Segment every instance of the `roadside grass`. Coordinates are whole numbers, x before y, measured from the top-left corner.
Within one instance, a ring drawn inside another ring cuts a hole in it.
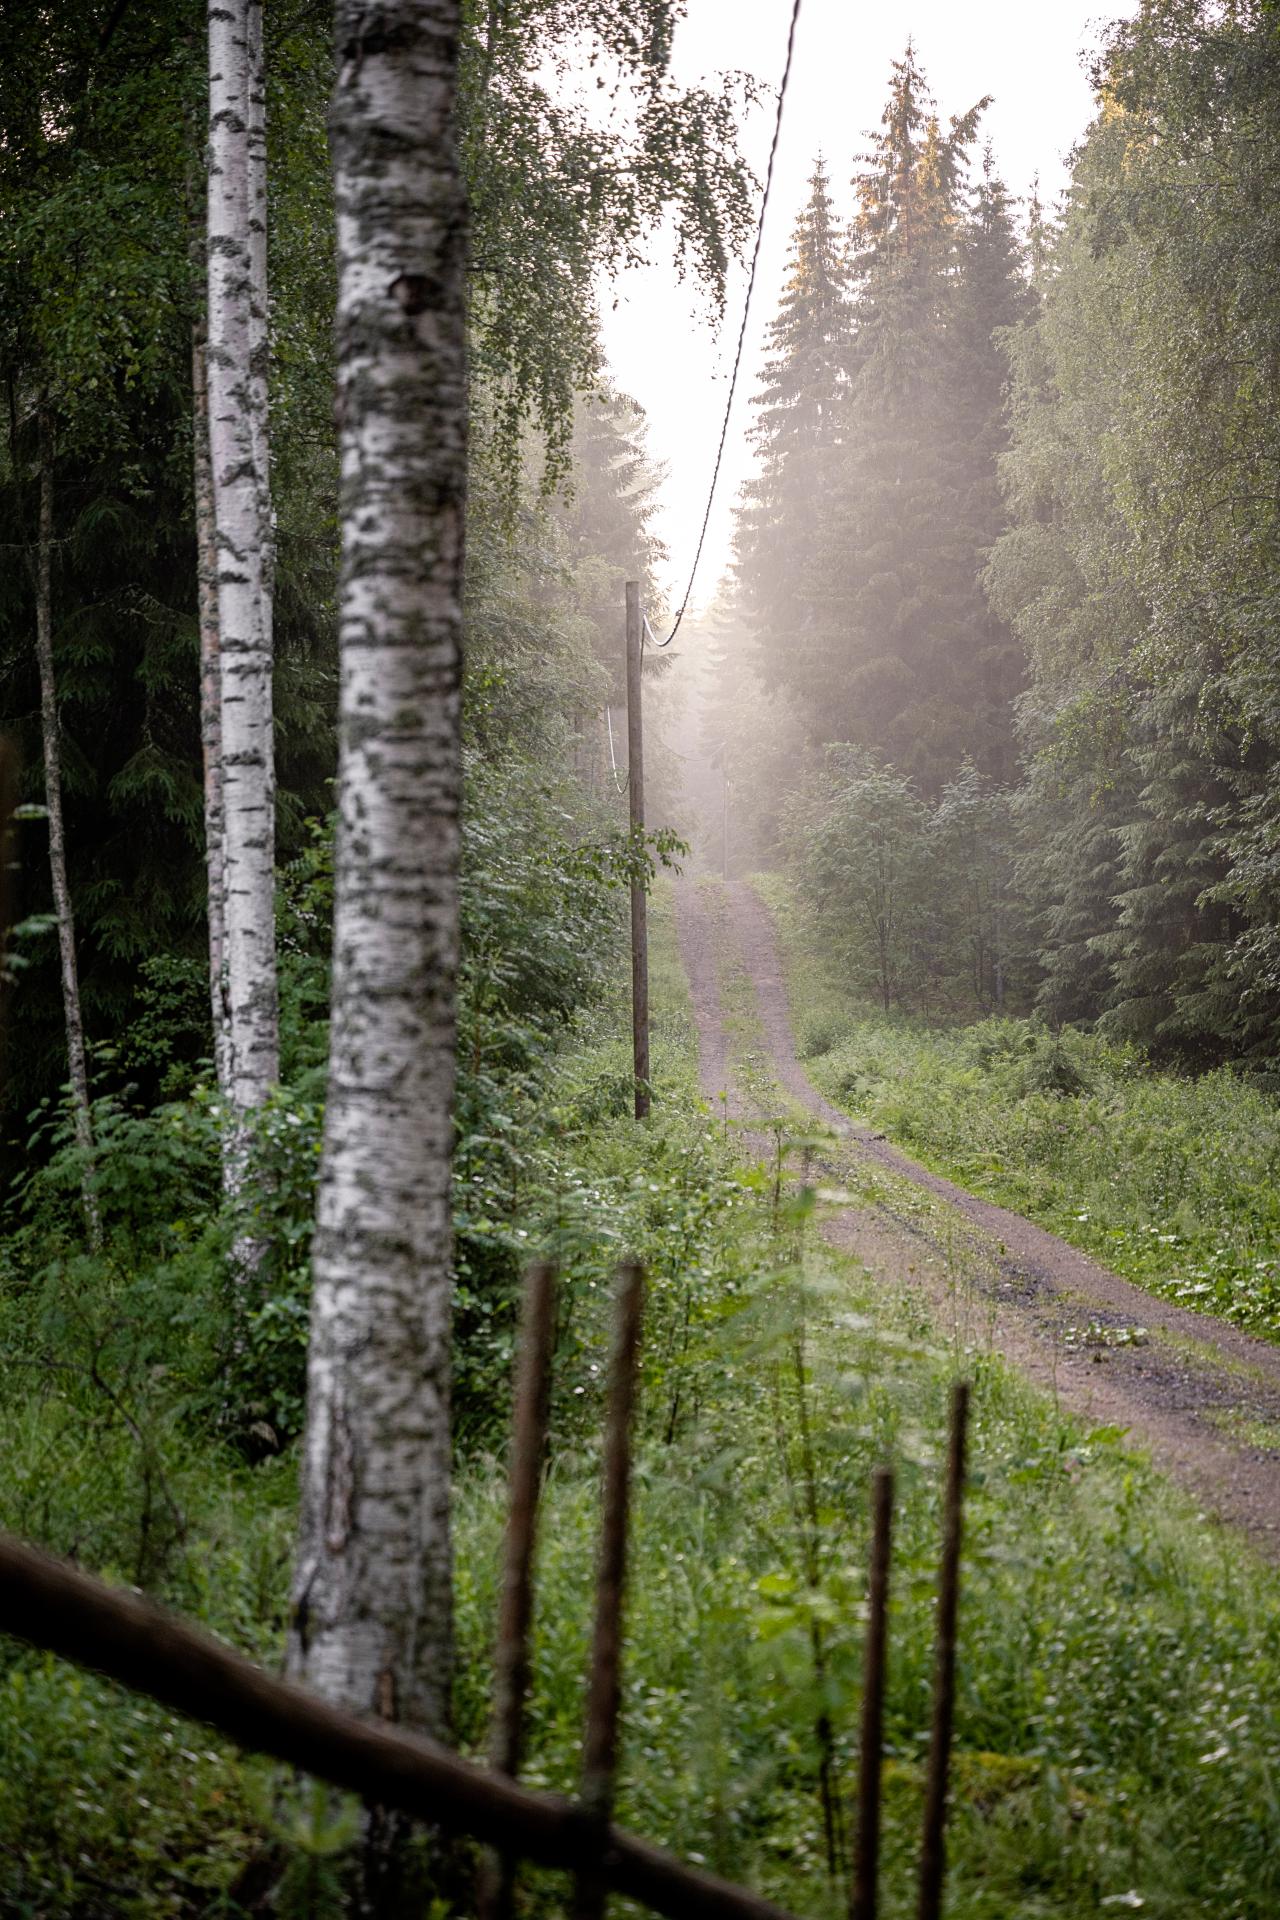
[[[819,1708],[831,1714],[840,1805],[847,1814],[856,1766],[869,1477],[887,1459],[898,1477],[885,1814],[885,1920],[914,1912],[914,1872],[928,1717],[943,1427],[949,1384],[961,1372],[974,1379],[974,1462],[967,1517],[949,1911],[955,1920],[1032,1920],[1138,1910],[1165,1920],[1203,1912],[1261,1920],[1280,1900],[1280,1733],[1273,1705],[1280,1678],[1280,1579],[1178,1497],[1114,1432],[1082,1429],[978,1344],[970,1349],[921,1324],[919,1302],[893,1294],[820,1240],[803,1193],[779,1199],[769,1165],[748,1169],[707,1108],[668,1102],[650,1129],[618,1128],[609,1151],[612,1171],[638,1151],[649,1170],[649,1209],[631,1228],[653,1274],[634,1518],[620,1815],[628,1824],[810,1916],[844,1913],[844,1882],[828,1878],[817,1783]],[[596,1513],[596,1422],[563,1435],[548,1481],[538,1598],[529,1779],[572,1791],[581,1721]],[[468,1685],[462,1731],[478,1749],[483,1739],[486,1664],[494,1615],[502,1493],[496,1468],[466,1475],[459,1504],[460,1636]],[[762,1056],[744,974],[721,919],[719,970],[737,1063],[751,1072]],[[760,1080],[764,1136],[803,1143],[804,1132]],[[818,1534],[807,1540],[801,1409],[812,1437]],[[530,1912],[564,1912],[564,1888],[533,1878]],[[681,1290],[696,1334],[677,1360],[669,1336]],[[669,951],[674,937],[665,906],[654,918],[654,952]],[[687,1196],[720,1194],[690,1232]],[[671,1262],[671,1218],[684,1219],[683,1266]],[[814,1674],[814,1625],[822,1635],[824,1675]]]
[[[1211,1409],[1206,1413],[1209,1421],[1245,1446],[1268,1452],[1280,1452],[1280,1422],[1266,1420],[1251,1416],[1245,1412],[1231,1409]]]
[[[1151,1068],[1136,1051],[1069,1028],[1055,1034],[1035,1019],[991,1018],[966,1026],[939,1026],[904,1014],[886,1015],[846,989],[837,964],[784,879],[771,873],[753,882],[776,916],[799,1051],[812,1080],[833,1102],[885,1133],[934,1170],[1041,1223],[1144,1288],[1192,1308],[1212,1312],[1271,1339],[1280,1339],[1280,1102],[1227,1068],[1193,1078]]]
[[[1115,1432],[1081,1429],[984,1350],[924,1325],[918,1303],[891,1293],[823,1244],[802,1186],[779,1183],[696,1097],[694,1028],[676,948],[670,889],[659,888],[652,918],[656,1116],[646,1127],[632,1121],[625,995],[581,1023],[550,1088],[539,1190],[553,1195],[538,1233],[563,1264],[564,1296],[538,1586],[528,1780],[571,1791],[576,1784],[597,1523],[600,1420],[612,1265],[624,1250],[641,1254],[650,1272],[627,1627],[620,1817],[638,1831],[820,1920],[846,1911],[844,1883],[828,1875],[817,1786],[819,1711],[831,1716],[838,1805],[847,1816],[856,1766],[870,1473],[887,1459],[898,1480],[887,1730],[884,1920],[911,1913],[928,1709],[943,1429],[949,1384],[961,1372],[974,1380],[973,1456],[962,1601],[949,1920],[1069,1920],[1138,1909],[1157,1920],[1269,1920],[1280,1905],[1280,1580],[1176,1497]],[[0,1660],[0,1911],[50,1920],[151,1920],[151,1916],[339,1916],[348,1817],[202,1732],[75,1670],[10,1644]],[[73,1382],[5,1370],[0,1520],[127,1582],[143,1573],[152,1589],[270,1664],[281,1652],[293,1512],[293,1455],[250,1468],[172,1415],[155,1428],[149,1468],[128,1432]],[[504,1501],[505,1465],[497,1447],[461,1460],[456,1491],[459,1740],[483,1752]],[[735,996],[737,1052],[759,1051],[740,966],[726,945],[721,969]],[[568,1911],[564,1882],[530,1874],[523,1911],[538,1918]],[[777,1148],[803,1166],[803,1133],[760,1081]],[[183,1538],[166,1537],[160,1474],[187,1519]]]

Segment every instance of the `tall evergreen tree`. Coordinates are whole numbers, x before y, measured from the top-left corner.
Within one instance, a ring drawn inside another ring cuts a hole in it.
[[[955,327],[963,238],[963,173],[985,100],[942,130],[912,45],[895,67],[881,128],[856,179],[858,206],[852,236],[853,333],[842,471],[836,499],[841,534],[824,576],[841,613],[835,644],[803,659],[803,691],[828,732],[877,748],[932,787],[958,766],[971,744],[972,724],[964,704],[963,629],[965,609],[972,609],[980,558],[966,527],[957,462],[951,331]]]
[[[753,634],[755,662],[767,686],[784,687],[791,682],[798,650],[806,657],[821,653],[835,616],[821,585],[821,553],[833,535],[826,516],[842,439],[844,369],[848,351],[849,323],[846,278],[824,160],[818,157],[792,238],[787,279],[769,340],[753,435],[760,465],[744,489],[736,533],[738,591]]]
[[[578,400],[572,442],[574,476],[568,496],[561,503],[558,516],[566,537],[567,557],[576,574],[574,600],[595,636],[597,656],[614,700],[625,698],[624,654],[619,637],[624,619],[624,586],[627,579],[640,580],[644,605],[654,608],[654,569],[666,555],[652,528],[659,477],[645,444],[646,415],[634,400],[606,382]]]
[[[1045,254],[1040,308],[1006,343],[1010,369],[1012,446],[1001,467],[1009,525],[996,544],[986,575],[993,611],[1014,628],[1029,664],[1030,684],[1020,703],[1019,722],[1028,775],[1019,802],[1022,848],[1018,877],[1040,952],[1039,1003],[1052,1020],[1093,1018],[1104,1003],[1113,977],[1102,946],[1116,926],[1115,900],[1122,884],[1123,837],[1133,822],[1141,780],[1128,755],[1126,661],[1146,624],[1147,610],[1123,565],[1125,530],[1108,494],[1105,466],[1114,371],[1105,357],[1115,348],[1111,334],[1095,335],[1077,276],[1061,272],[1071,240],[1041,236]],[[1058,328],[1073,350],[1069,368],[1058,351]]]
[[[1007,520],[998,470],[1010,443],[1006,393],[1009,370],[1003,339],[1030,313],[1032,300],[1010,198],[987,144],[971,206],[961,229],[954,309],[947,329],[948,429],[944,443],[951,457],[951,493],[957,516],[953,531],[956,560],[950,643],[954,698],[962,716],[966,750],[976,765],[1005,785],[1015,776],[1014,703],[1022,683],[1024,656],[1015,635],[990,604],[983,581],[986,564]]]
[[[1034,325],[1013,335],[1014,441],[1006,466],[1011,523],[989,570],[994,602],[1025,642],[1032,680],[1023,710],[1038,842],[1023,864],[1042,888],[1046,1004],[1073,1017],[1102,1015],[1111,1028],[1192,1059],[1273,1050],[1277,1006],[1275,772],[1280,736],[1274,642],[1277,512],[1271,474],[1280,346],[1269,272],[1280,202],[1280,126],[1274,29],[1253,6],[1213,10],[1194,0],[1153,0],[1115,30],[1099,68],[1100,112],[1078,155],[1067,212],[1058,233],[1041,236],[1040,309]]]

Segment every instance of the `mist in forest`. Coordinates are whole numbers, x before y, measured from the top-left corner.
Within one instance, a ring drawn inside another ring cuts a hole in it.
[[[1280,1216],[1279,71],[1274,0],[1132,0],[1101,22],[1004,0],[867,16],[839,0],[332,0],[64,0],[2,8],[0,113],[0,1913],[64,1920],[603,1917],[607,1901],[755,1916],[900,1913],[1274,1917],[1280,1909]]]
[[[1258,214],[1246,195],[1268,163],[1246,134],[1267,95],[1266,62],[1240,68],[1239,133],[1215,133],[1212,197],[1182,190],[1201,171],[1194,53],[1170,54],[1148,20],[1112,30],[1103,103],[1075,155],[1070,188],[1056,206],[1008,192],[981,105],[957,115],[930,93],[923,45],[895,60],[881,122],[845,175],[830,156],[815,158],[752,390],[751,471],[734,504],[732,561],[687,647],[691,683],[681,733],[701,859],[740,872],[781,862],[844,947],[848,966],[888,1007],[1037,1009],[1053,1020],[1097,1020],[1108,1033],[1192,1062],[1271,1053],[1275,1043],[1272,708],[1276,675],[1257,610],[1269,600],[1268,506],[1246,478],[1264,456],[1266,408],[1241,407],[1233,354],[1259,369],[1268,293],[1257,268]],[[1213,319],[1230,282],[1230,323]]]

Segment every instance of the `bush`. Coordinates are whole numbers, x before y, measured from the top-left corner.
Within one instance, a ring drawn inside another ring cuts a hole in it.
[[[798,1023],[797,1043],[801,1058],[817,1058],[830,1053],[848,1035],[849,1025],[847,1020],[828,1010],[817,1010],[804,1013]]]
[[[1280,1340],[1280,1099],[1243,1074],[1226,1067],[1196,1077],[1151,1067],[1137,1046],[1069,1027],[1051,1033],[1039,1019],[991,1018],[966,1026],[883,1012],[847,991],[840,953],[812,946],[811,929],[785,912],[778,920],[801,1031],[809,1019],[843,1028],[843,1036],[827,1053],[813,1055],[813,1078],[825,1093],[883,1130],[938,1171],[1046,1225],[1124,1275],[1182,1304],[1218,1313],[1250,1329]]]

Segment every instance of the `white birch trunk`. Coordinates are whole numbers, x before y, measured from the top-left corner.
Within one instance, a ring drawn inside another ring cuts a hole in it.
[[[273,647],[274,526],[270,491],[268,237],[266,86],[262,0],[250,0],[247,9],[248,54],[247,189],[250,284],[250,331],[249,338],[250,416],[260,523],[263,628],[269,653]]]
[[[67,873],[61,787],[60,736],[52,642],[52,552],[54,532],[53,434],[47,411],[41,406],[38,421],[40,486],[35,570],[36,648],[41,700],[41,725],[51,881],[59,943],[60,969],[74,1138],[84,1160],[82,1195],[89,1241],[96,1252],[102,1245],[101,1221],[94,1187],[93,1158],[94,1146],[73,912]]]
[[[339,279],[337,335],[343,546],[340,599],[341,727],[331,1058],[317,1227],[299,1554],[294,1587],[290,1666],[332,1701],[440,1735],[448,1728],[452,1648],[450,1512],[450,1171],[458,934],[460,619],[466,456],[463,197],[454,146],[458,0],[338,0],[336,86],[330,123],[336,182]]]
[[[209,437],[206,347],[203,316],[193,326],[192,363],[193,389],[193,462],[200,657],[200,705],[203,772],[210,997],[215,1068],[220,1092],[229,1100],[229,1046],[225,954],[225,868],[221,710],[220,646],[217,579],[218,556]]]
[[[250,159],[259,144],[250,131],[262,88],[260,0],[209,0],[208,382],[210,447],[216,527],[223,791],[227,1088],[233,1112],[243,1116],[262,1104],[279,1073],[274,910],[274,791],[271,621],[265,531],[265,287],[255,283],[255,244],[252,231],[260,159]],[[234,1189],[241,1145],[235,1143],[229,1182]],[[258,271],[265,275],[265,254],[259,250]]]

